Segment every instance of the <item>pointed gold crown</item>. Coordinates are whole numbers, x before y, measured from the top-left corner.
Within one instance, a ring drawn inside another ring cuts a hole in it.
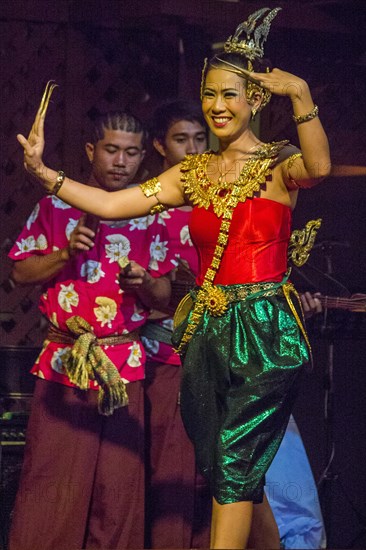
[[[252,61],[263,57],[264,53],[264,44],[268,36],[272,20],[276,17],[277,13],[283,8],[278,7],[271,10],[268,8],[263,8],[250,15],[247,20],[237,26],[234,34],[227,39],[224,46],[224,51],[230,53],[237,53]],[[267,12],[267,14],[258,27],[258,23]]]

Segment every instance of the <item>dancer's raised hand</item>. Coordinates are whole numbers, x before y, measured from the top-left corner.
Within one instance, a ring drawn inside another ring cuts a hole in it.
[[[36,176],[40,174],[43,168],[43,162],[42,157],[45,143],[44,138],[44,123],[47,110],[52,93],[57,84],[52,81],[49,81],[46,86],[43,96],[30,132],[27,139],[22,134],[18,134],[17,138],[24,151],[24,168],[30,173]]]

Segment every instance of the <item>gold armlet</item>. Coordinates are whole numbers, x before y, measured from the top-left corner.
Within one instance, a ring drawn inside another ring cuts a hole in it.
[[[155,177],[139,185],[144,195],[148,198],[154,196],[158,202],[157,204],[153,206],[150,210],[150,214],[154,214],[159,213],[165,210],[165,206],[160,202],[157,196],[157,193],[161,192],[161,184],[158,179]]]
[[[317,105],[315,105],[313,109],[308,113],[304,115],[297,115],[299,116],[293,115],[292,117],[294,121],[297,125],[307,122],[317,117],[319,113],[319,109]]]
[[[64,172],[61,169],[57,174],[56,181],[55,185],[52,188],[48,193],[48,194],[53,195],[57,195],[57,194],[59,191],[64,182],[65,177],[66,177]]]
[[[296,153],[287,158],[286,168],[287,176],[290,182],[296,186],[297,188],[301,188],[301,186],[292,178],[291,178],[289,173],[291,168],[296,160],[298,158],[302,158],[302,153]]]

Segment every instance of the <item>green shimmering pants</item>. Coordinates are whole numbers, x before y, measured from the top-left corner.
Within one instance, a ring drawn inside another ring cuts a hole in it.
[[[278,295],[232,302],[224,315],[215,318],[205,311],[182,357],[184,367],[181,391],[181,413],[186,430],[195,447],[197,465],[209,482],[214,497],[221,504],[242,501],[260,502],[263,497],[265,474],[275,455],[282,439],[297,393],[303,365],[309,360],[309,351],[303,335],[285,297]],[[187,324],[187,318],[175,331],[173,338],[174,345],[178,345]]]

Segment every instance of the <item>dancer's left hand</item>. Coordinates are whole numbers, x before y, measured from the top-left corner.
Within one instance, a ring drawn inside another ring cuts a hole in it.
[[[247,78],[262,87],[269,90],[271,93],[283,96],[288,96],[292,101],[301,98],[303,94],[309,92],[309,88],[306,81],[292,74],[281,70],[275,67],[271,72],[257,73],[242,69],[242,71],[246,74]]]

